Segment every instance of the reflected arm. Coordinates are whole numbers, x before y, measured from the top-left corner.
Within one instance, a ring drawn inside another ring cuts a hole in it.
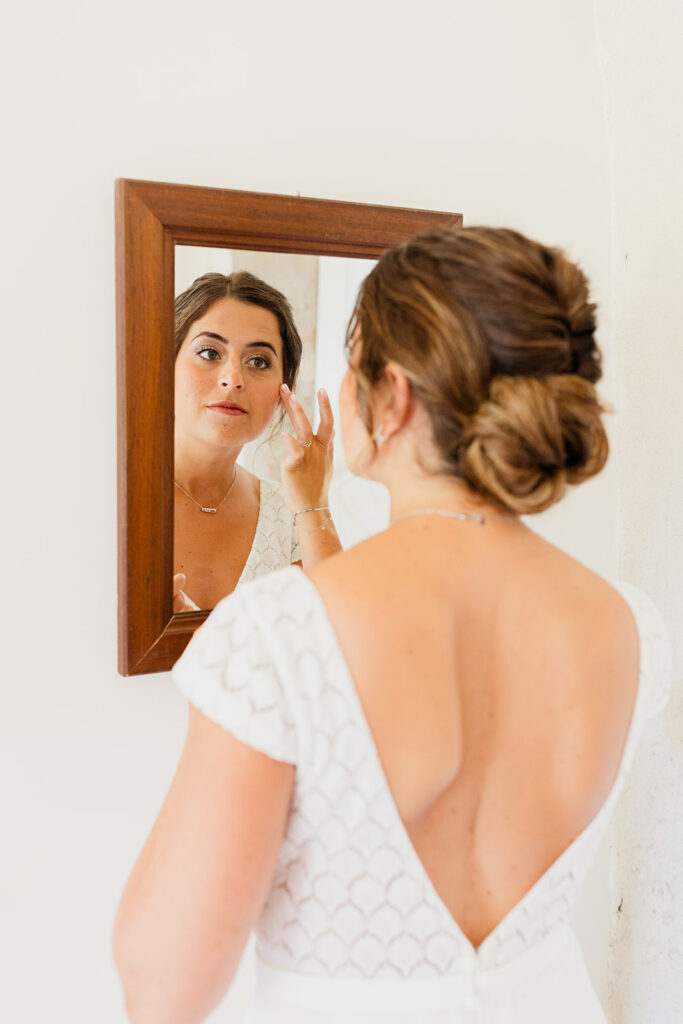
[[[298,534],[301,553],[301,564],[304,569],[308,569],[312,567],[318,562],[342,550],[342,548],[330,511],[311,511],[297,517]]]
[[[333,468],[334,422],[328,394],[322,388],[318,393],[320,423],[317,434],[313,433],[311,425],[298,399],[283,385],[281,392],[282,401],[296,433],[296,438],[285,433],[281,436],[288,452],[281,464],[281,473],[289,507],[296,520],[303,569],[309,569],[323,559],[343,550],[328,508],[328,490]]]

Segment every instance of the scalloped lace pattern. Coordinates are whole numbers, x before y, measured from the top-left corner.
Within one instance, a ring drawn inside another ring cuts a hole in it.
[[[264,961],[295,972],[335,978],[425,978],[447,975],[465,967],[496,967],[508,963],[568,922],[577,890],[597,850],[629,768],[643,724],[666,698],[670,667],[668,645],[659,616],[648,598],[635,588],[618,586],[637,618],[641,648],[641,676],[635,708],[618,776],[598,815],[475,951],[438,895],[415,852],[392,797],[364,713],[329,619],[315,588],[297,567],[288,567],[244,587],[237,601],[227,597],[214,611],[176,666],[174,677],[191,701],[239,738],[278,759],[298,764],[293,802],[272,885],[257,927],[257,951]]]
[[[235,589],[254,579],[301,559],[298,536],[291,513],[286,502],[282,485],[263,478],[260,482],[260,502],[256,533],[247,561]]]

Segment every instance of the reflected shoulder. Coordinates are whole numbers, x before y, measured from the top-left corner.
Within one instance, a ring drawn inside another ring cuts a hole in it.
[[[238,466],[238,470],[241,484],[255,499],[258,499],[262,482],[260,478],[242,466]]]

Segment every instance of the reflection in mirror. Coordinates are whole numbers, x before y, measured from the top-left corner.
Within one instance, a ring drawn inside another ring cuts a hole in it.
[[[174,611],[209,609],[244,581],[301,559],[299,536],[281,479],[280,463],[288,453],[279,431],[302,437],[301,423],[287,421],[279,389],[283,381],[291,386],[315,432],[320,418],[318,390],[323,387],[330,397],[334,419],[338,423],[338,389],[346,367],[343,337],[360,282],[375,264],[373,260],[183,246],[175,246],[176,358],[175,370]],[[388,500],[381,486],[351,476],[345,465],[341,445],[337,444],[329,500],[334,527],[344,547],[383,527],[388,515]],[[312,514],[308,525],[321,527],[326,513]]]

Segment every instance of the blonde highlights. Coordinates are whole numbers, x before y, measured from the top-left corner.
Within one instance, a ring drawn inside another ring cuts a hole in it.
[[[415,396],[428,412],[442,470],[463,480],[477,494],[507,513],[528,514],[542,511],[561,498],[568,485],[578,483],[600,472],[608,456],[608,444],[601,417],[604,410],[593,386],[601,376],[601,357],[595,341],[595,313],[584,274],[557,249],[549,249],[511,230],[474,227],[430,232],[386,253],[362,285],[347,335],[347,349],[358,336],[362,341],[356,366],[359,404],[369,430],[369,395],[391,360],[403,367]]]

